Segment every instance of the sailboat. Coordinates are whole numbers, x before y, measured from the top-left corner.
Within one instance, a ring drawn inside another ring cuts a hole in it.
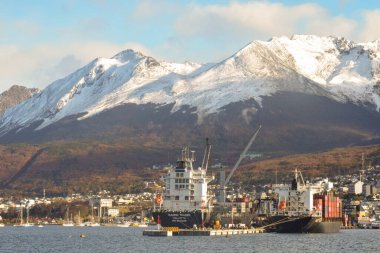
[[[62,226],[67,227],[73,227],[74,225],[73,221],[71,220],[73,219],[69,219],[69,207],[67,207],[66,212],[66,218],[63,224],[62,225]]]
[[[81,227],[85,226],[85,223],[82,222],[80,210],[78,212],[78,223],[76,223],[76,226],[80,226]]]
[[[94,207],[92,203],[92,209],[91,218],[91,222],[90,222],[85,226],[93,227],[97,227],[101,225],[97,222],[95,222],[94,215]]]
[[[35,225],[31,223],[29,223],[29,209],[27,204],[26,206],[26,210],[27,214],[26,219],[26,223],[24,223],[23,218],[23,208],[21,205],[20,214],[20,223],[18,224],[16,224],[13,226],[18,227],[31,227]]]

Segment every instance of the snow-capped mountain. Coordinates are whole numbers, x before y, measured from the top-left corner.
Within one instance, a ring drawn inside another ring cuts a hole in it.
[[[18,131],[33,126],[33,130],[40,130],[69,116],[74,116],[79,120],[87,119],[101,112],[126,104],[150,104],[163,105],[174,104],[171,110],[172,114],[184,106],[195,107],[197,115],[208,115],[219,112],[222,108],[232,103],[254,99],[260,108],[263,98],[281,92],[297,92],[325,97],[341,103],[350,102],[360,105],[366,104],[378,111],[380,107],[380,41],[365,43],[356,43],[342,38],[295,35],[290,38],[286,37],[273,38],[268,41],[254,41],[230,57],[216,64],[178,63],[164,62],[131,50],[122,51],[110,59],[98,58],[64,78],[54,82],[39,93],[20,104],[6,111],[0,120],[0,134],[4,135],[11,131]]]

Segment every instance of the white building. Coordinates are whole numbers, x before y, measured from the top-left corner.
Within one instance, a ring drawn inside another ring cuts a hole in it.
[[[351,183],[349,186],[349,190],[347,191],[351,194],[355,194],[358,195],[362,194],[363,190],[363,182],[359,181],[358,181],[354,183]]]
[[[103,207],[107,208],[112,207],[113,200],[112,199],[96,197],[90,200],[90,205],[92,205],[96,207],[100,207],[103,208]]]
[[[118,208],[108,208],[107,211],[107,216],[114,217],[115,217],[119,216],[120,212]]]

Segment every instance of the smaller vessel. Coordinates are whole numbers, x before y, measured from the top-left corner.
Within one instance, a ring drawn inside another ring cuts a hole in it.
[[[85,223],[82,222],[81,213],[79,209],[78,214],[78,223],[75,224],[76,226],[83,227],[85,226]]]
[[[71,222],[67,222],[69,223],[63,223],[62,226],[67,227],[72,227],[75,225]]]
[[[94,216],[94,207],[92,203],[92,205],[91,212],[92,210],[91,216],[91,220],[90,222],[86,222],[85,221],[84,226],[93,227],[99,227],[100,225],[100,223],[96,222]]]
[[[95,222],[85,222],[78,225],[78,226],[93,227],[99,227],[100,225],[99,223]]]
[[[371,223],[370,228],[373,229],[380,229],[380,221],[375,221]]]
[[[118,227],[130,227],[130,223],[128,222],[124,222],[119,224],[115,225]]]
[[[69,207],[67,207],[66,212],[66,218],[63,224],[62,225],[62,226],[67,227],[73,227],[74,225],[73,221],[72,220],[72,216],[70,220],[69,218]]]
[[[29,223],[29,209],[27,204],[26,206],[26,212],[27,214],[26,219],[26,223],[24,223],[23,218],[23,207],[21,207],[20,212],[20,222],[19,224],[15,224],[14,227],[32,227],[35,225],[31,223]]]
[[[6,226],[2,223],[0,223],[0,227],[4,227]]]

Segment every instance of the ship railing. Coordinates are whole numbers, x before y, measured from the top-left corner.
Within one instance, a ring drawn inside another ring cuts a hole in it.
[[[274,211],[273,213],[276,215],[281,215],[293,217],[302,216],[308,216],[312,215],[312,212],[302,211]]]

